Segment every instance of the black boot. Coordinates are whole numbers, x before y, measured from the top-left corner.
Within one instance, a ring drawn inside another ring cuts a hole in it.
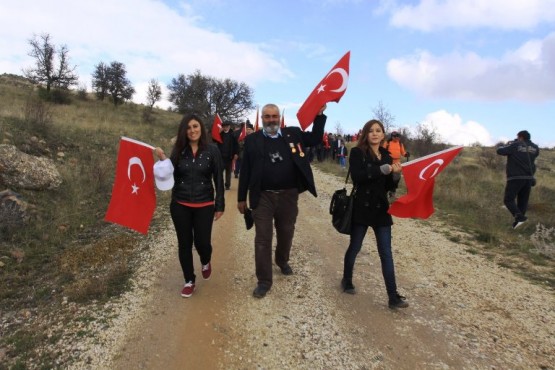
[[[389,300],[388,305],[390,309],[405,308],[409,306],[408,302],[406,302],[405,297],[400,295],[396,292],[395,295],[390,297]]]
[[[343,278],[341,282],[341,286],[344,292],[350,294],[354,294],[356,293],[354,285],[352,284],[352,280]]]

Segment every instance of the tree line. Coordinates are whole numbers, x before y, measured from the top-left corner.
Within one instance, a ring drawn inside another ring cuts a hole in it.
[[[171,109],[181,114],[196,113],[207,123],[211,123],[217,112],[222,119],[236,121],[240,120],[255,108],[253,101],[254,90],[245,83],[226,78],[220,79],[202,74],[200,70],[187,75],[181,74],[171,80],[167,87],[169,91],[168,100],[174,105]],[[34,66],[23,69],[23,75],[43,89],[38,91],[42,97],[55,103],[69,103],[69,92],[72,86],[78,85],[79,77],[76,72],[77,66],[70,63],[69,50],[66,45],[57,46],[53,42],[51,37],[47,32],[29,39],[30,50],[29,55],[34,59]],[[136,91],[128,77],[125,64],[115,60],[108,63],[101,61],[94,66],[94,70],[91,76],[92,91],[97,99],[102,101],[109,100],[116,107],[132,99]],[[151,114],[155,104],[162,99],[162,89],[160,83],[154,78],[148,82],[146,101],[146,110]],[[84,90],[82,95],[86,96],[86,86]]]

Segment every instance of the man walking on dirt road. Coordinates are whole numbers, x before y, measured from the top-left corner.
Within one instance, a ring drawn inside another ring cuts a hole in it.
[[[255,227],[255,261],[258,283],[253,292],[254,297],[263,298],[272,286],[272,252],[273,224],[275,223],[277,244],[275,252],[275,262],[284,275],[292,275],[293,271],[289,264],[289,259],[298,211],[298,195],[308,189],[314,196],[317,196],[312,172],[306,151],[306,147],[314,147],[322,142],[326,117],[323,112],[327,106],[323,106],[314,120],[312,132],[305,132],[297,127],[280,127],[280,110],[276,104],[266,104],[261,111],[263,129],[246,137],[243,150],[243,161],[239,177],[238,194],[238,209],[242,215],[247,209],[247,194]]]

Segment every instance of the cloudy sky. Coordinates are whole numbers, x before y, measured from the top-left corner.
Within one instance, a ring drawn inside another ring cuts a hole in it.
[[[129,77],[138,92],[133,100],[143,103],[147,82],[154,77],[165,87],[174,77],[200,70],[203,74],[246,82],[254,89],[256,104],[275,103],[285,110],[285,120],[288,125],[297,125],[295,113],[313,88],[347,51],[351,51],[349,88],[339,104],[330,103],[326,112],[328,118],[327,131],[334,131],[339,125],[345,133],[355,132],[373,116],[372,112],[380,102],[394,115],[396,127],[414,127],[418,124],[431,125],[447,143],[468,145],[477,142],[486,145],[514,138],[519,130],[528,129],[534,141],[550,148],[555,144],[555,0],[190,0],[94,0],[0,0],[0,73],[21,74],[21,69],[32,65],[28,41],[33,35],[50,34],[55,45],[67,45],[72,64],[76,65],[82,83],[90,89],[90,77],[96,63],[116,61],[126,64]],[[248,117],[253,122],[256,111]]]

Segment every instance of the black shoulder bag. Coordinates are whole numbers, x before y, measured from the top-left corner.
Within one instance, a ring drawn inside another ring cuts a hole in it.
[[[341,189],[335,191],[332,197],[329,209],[329,211],[332,216],[332,223],[334,227],[339,233],[346,234],[350,234],[351,230],[351,222],[352,218],[354,197],[356,193],[356,188],[354,185],[349,195],[347,193],[346,185],[347,185],[350,172],[350,168],[349,167],[345,182],[345,186]]]

